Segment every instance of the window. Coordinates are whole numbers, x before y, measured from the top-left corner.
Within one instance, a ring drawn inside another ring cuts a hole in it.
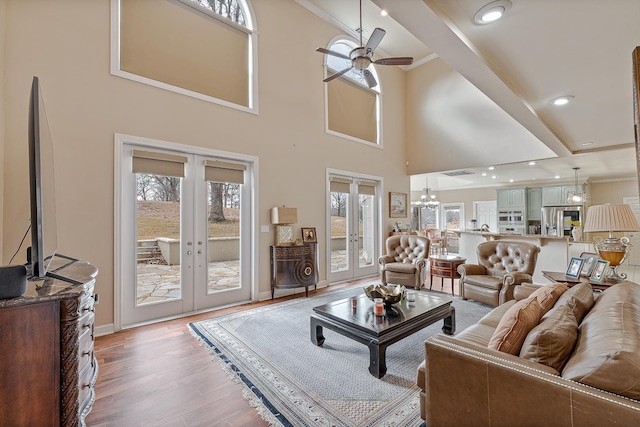
[[[256,77],[253,68],[256,45],[251,16],[245,0],[158,0],[154,1],[128,0],[111,0],[114,4],[112,18],[112,73],[116,75],[187,95],[252,112]]]
[[[442,204],[442,225],[441,229],[446,230],[451,230],[460,231],[462,228],[462,222],[464,218],[464,205],[460,203],[453,203],[449,204]]]
[[[372,64],[369,68],[378,83],[374,88],[369,88],[360,72],[356,69],[352,69],[339,78],[326,83],[327,103],[327,122],[326,126],[328,132],[338,134],[358,141],[376,144],[380,144],[380,82],[375,68]],[[329,55],[325,55],[327,76],[352,66],[350,60]],[[347,40],[337,40],[328,49],[348,55],[353,48],[357,47],[355,43]]]

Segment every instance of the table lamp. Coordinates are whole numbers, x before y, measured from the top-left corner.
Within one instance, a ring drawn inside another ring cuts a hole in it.
[[[282,206],[284,207],[275,207],[271,209],[271,223],[276,225],[275,245],[291,245],[293,242],[293,227],[290,225],[297,222],[297,208],[291,208]]]
[[[605,281],[619,282],[626,279],[628,275],[618,273],[617,269],[625,260],[630,250],[630,246],[628,237],[616,238],[612,233],[617,232],[640,231],[640,227],[629,205],[625,204],[616,205],[606,204],[592,206],[588,208],[584,229],[585,232],[608,232],[609,236],[605,239],[599,236],[594,238],[594,244],[599,255],[604,260],[609,261],[611,269],[605,278]]]

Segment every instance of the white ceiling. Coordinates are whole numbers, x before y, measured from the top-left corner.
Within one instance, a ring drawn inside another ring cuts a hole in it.
[[[419,66],[437,56],[462,75],[492,101],[482,120],[477,119],[475,135],[492,135],[486,131],[487,114],[501,119],[506,111],[521,126],[510,126],[502,140],[473,138],[474,146],[488,147],[505,153],[504,158],[495,158],[495,178],[481,176],[489,163],[484,159],[478,160],[482,167],[459,167],[472,174],[451,178],[437,171],[428,171],[429,187],[436,189],[508,185],[532,185],[553,180],[556,174],[563,180],[573,180],[573,167],[580,167],[580,181],[616,178],[631,178],[637,175],[634,138],[632,83],[632,51],[640,42],[640,0],[511,0],[512,6],[502,19],[492,24],[481,26],[474,23],[475,12],[491,0],[363,0],[363,23],[365,39],[376,26],[387,31],[377,53],[386,56],[414,56],[414,66]],[[356,39],[359,25],[358,0],[296,0]],[[552,107],[548,101],[560,95],[574,95],[573,102],[563,107]],[[517,153],[520,160],[537,160],[537,165],[528,166],[526,161],[507,165],[510,153]],[[412,177],[412,189],[420,190],[428,179],[426,175]],[[472,165],[462,151],[456,155],[461,159],[460,165]],[[548,159],[533,158],[539,152],[549,152]],[[379,15],[382,8],[389,12],[387,18]]]

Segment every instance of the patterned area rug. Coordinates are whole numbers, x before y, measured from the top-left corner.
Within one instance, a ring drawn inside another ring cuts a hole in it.
[[[342,426],[346,427],[367,426],[419,426],[424,424],[419,415],[419,388],[415,385],[417,369],[424,358],[424,339],[441,331],[443,321],[438,322],[388,347],[386,353],[388,370],[384,378],[378,379],[368,373],[369,355],[367,347],[325,328],[324,333],[326,340],[322,347],[315,346],[310,340],[309,320],[313,307],[363,293],[361,286],[322,293],[318,296],[305,297],[204,321],[188,324],[192,334],[203,343],[216,358],[230,377],[244,385],[244,396],[270,424],[280,426]],[[459,332],[474,323],[491,310],[488,306],[450,296],[456,309],[456,327]]]

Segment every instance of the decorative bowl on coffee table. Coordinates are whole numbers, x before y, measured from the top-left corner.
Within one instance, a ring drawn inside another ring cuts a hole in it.
[[[382,298],[385,305],[390,305],[401,301],[405,294],[405,287],[396,285],[397,286],[389,287],[385,286],[382,284],[373,284],[364,288],[365,293],[369,299],[373,301],[375,297],[376,298]]]

